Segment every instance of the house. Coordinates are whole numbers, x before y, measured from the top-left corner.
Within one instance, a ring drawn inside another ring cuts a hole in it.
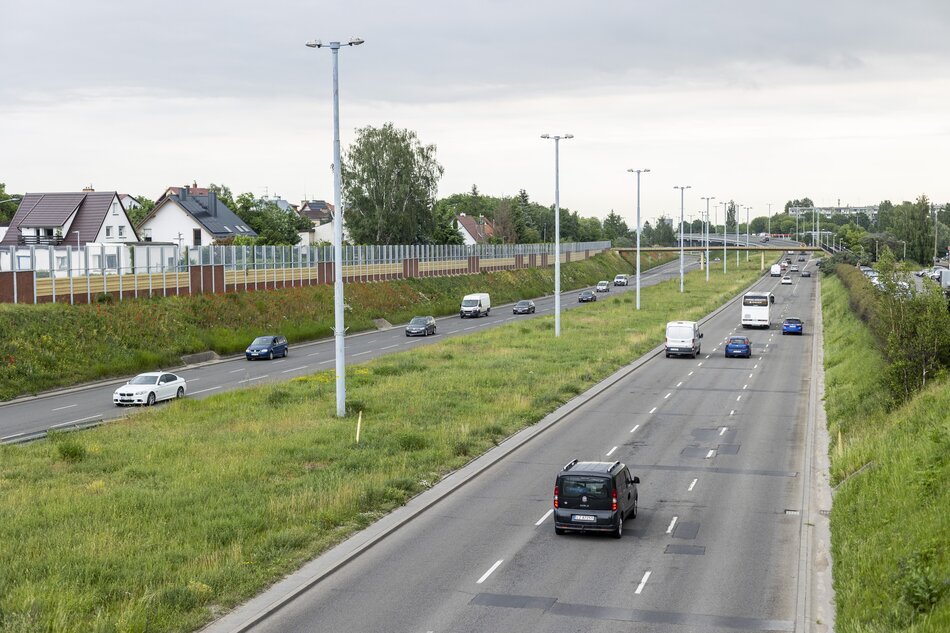
[[[495,230],[492,222],[483,216],[477,218],[462,213],[455,217],[455,224],[463,238],[465,245],[483,244],[495,235]]]
[[[201,193],[196,194],[191,187],[169,187],[137,229],[145,241],[165,242],[189,246],[198,246],[209,245],[216,241],[242,236],[256,238],[258,234],[222,202],[218,200],[215,191],[206,189],[198,189]]]
[[[325,242],[333,243],[334,226],[333,221],[334,205],[323,200],[310,200],[302,201],[298,213],[312,221],[314,226],[308,231],[299,233],[302,244]],[[343,239],[347,240],[349,236],[345,224],[343,228]]]
[[[79,247],[91,243],[107,245],[136,242],[138,238],[117,192],[113,191],[97,192],[89,188],[79,192],[55,193],[28,193],[24,195],[6,233],[0,241],[0,246],[31,245],[53,246],[66,245]]]
[[[119,198],[126,212],[133,210],[131,209],[141,208],[141,203],[135,198],[129,194],[123,193],[119,194]]]

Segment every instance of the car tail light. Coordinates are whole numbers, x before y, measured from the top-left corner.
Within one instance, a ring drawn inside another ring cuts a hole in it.
[[[558,508],[558,487],[557,484],[554,488],[554,495],[553,502],[554,508]]]
[[[618,507],[617,497],[617,493],[615,489],[613,492],[612,490],[612,511],[617,511]]]

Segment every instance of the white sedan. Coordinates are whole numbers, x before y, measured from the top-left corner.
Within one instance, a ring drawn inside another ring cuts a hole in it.
[[[781,280],[781,284],[784,285],[791,285],[792,281],[790,277],[786,275]]]
[[[182,398],[186,392],[186,381],[181,377],[175,374],[166,372],[149,372],[138,375],[125,384],[116,389],[113,396],[113,401],[116,406],[137,405],[152,406],[158,401],[176,398]]]

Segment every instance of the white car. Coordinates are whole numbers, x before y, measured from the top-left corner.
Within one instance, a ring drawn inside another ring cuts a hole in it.
[[[186,381],[181,377],[175,374],[166,372],[149,372],[138,375],[114,391],[113,401],[116,406],[139,405],[150,406],[161,400],[185,397],[186,389]]]
[[[786,276],[782,277],[781,282],[782,285],[791,285],[792,281],[790,277],[786,275]]]
[[[609,281],[603,280],[598,282],[596,286],[596,292],[610,292],[610,286]]]

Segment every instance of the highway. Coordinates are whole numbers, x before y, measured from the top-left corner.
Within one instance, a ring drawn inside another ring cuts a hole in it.
[[[781,286],[778,278],[763,277],[754,287],[775,292],[771,330],[741,330],[737,300],[703,322],[703,352],[696,360],[655,355],[477,476],[248,629],[258,633],[330,631],[453,633],[580,631],[590,632],[639,631],[662,632],[794,631],[798,609],[806,421],[814,345],[818,277],[793,277],[793,285]],[[555,535],[550,515],[555,474],[573,458],[625,462],[640,480],[638,518],[626,521],[621,541],[605,535]],[[746,332],[754,342],[752,359],[725,359],[722,351],[723,339],[732,332]],[[782,336],[780,324],[784,316],[801,316],[807,325],[803,337]]]
[[[114,407],[111,397],[116,387],[126,382],[125,378],[48,393],[0,404],[0,442],[16,441],[54,429],[67,429],[126,416],[137,410]],[[243,355],[178,369],[171,367],[161,368],[181,375],[187,380],[188,398],[201,398],[250,385],[280,381],[334,367],[334,344],[332,338],[301,344],[292,344],[289,357],[270,361],[246,361]],[[494,305],[489,316],[476,319],[460,319],[457,315],[439,318],[436,337],[406,337],[402,325],[386,330],[361,333],[346,337],[346,364],[365,362],[379,356],[433,343],[447,336],[458,336],[528,318],[553,314],[553,296],[536,299],[537,311],[535,315],[512,315],[510,305]],[[679,260],[642,272],[641,285],[652,285],[679,275]],[[579,290],[562,293],[562,309],[576,309]],[[636,290],[631,276],[631,286],[612,287],[608,296]],[[698,260],[692,257],[687,260],[687,270],[698,267]]]

